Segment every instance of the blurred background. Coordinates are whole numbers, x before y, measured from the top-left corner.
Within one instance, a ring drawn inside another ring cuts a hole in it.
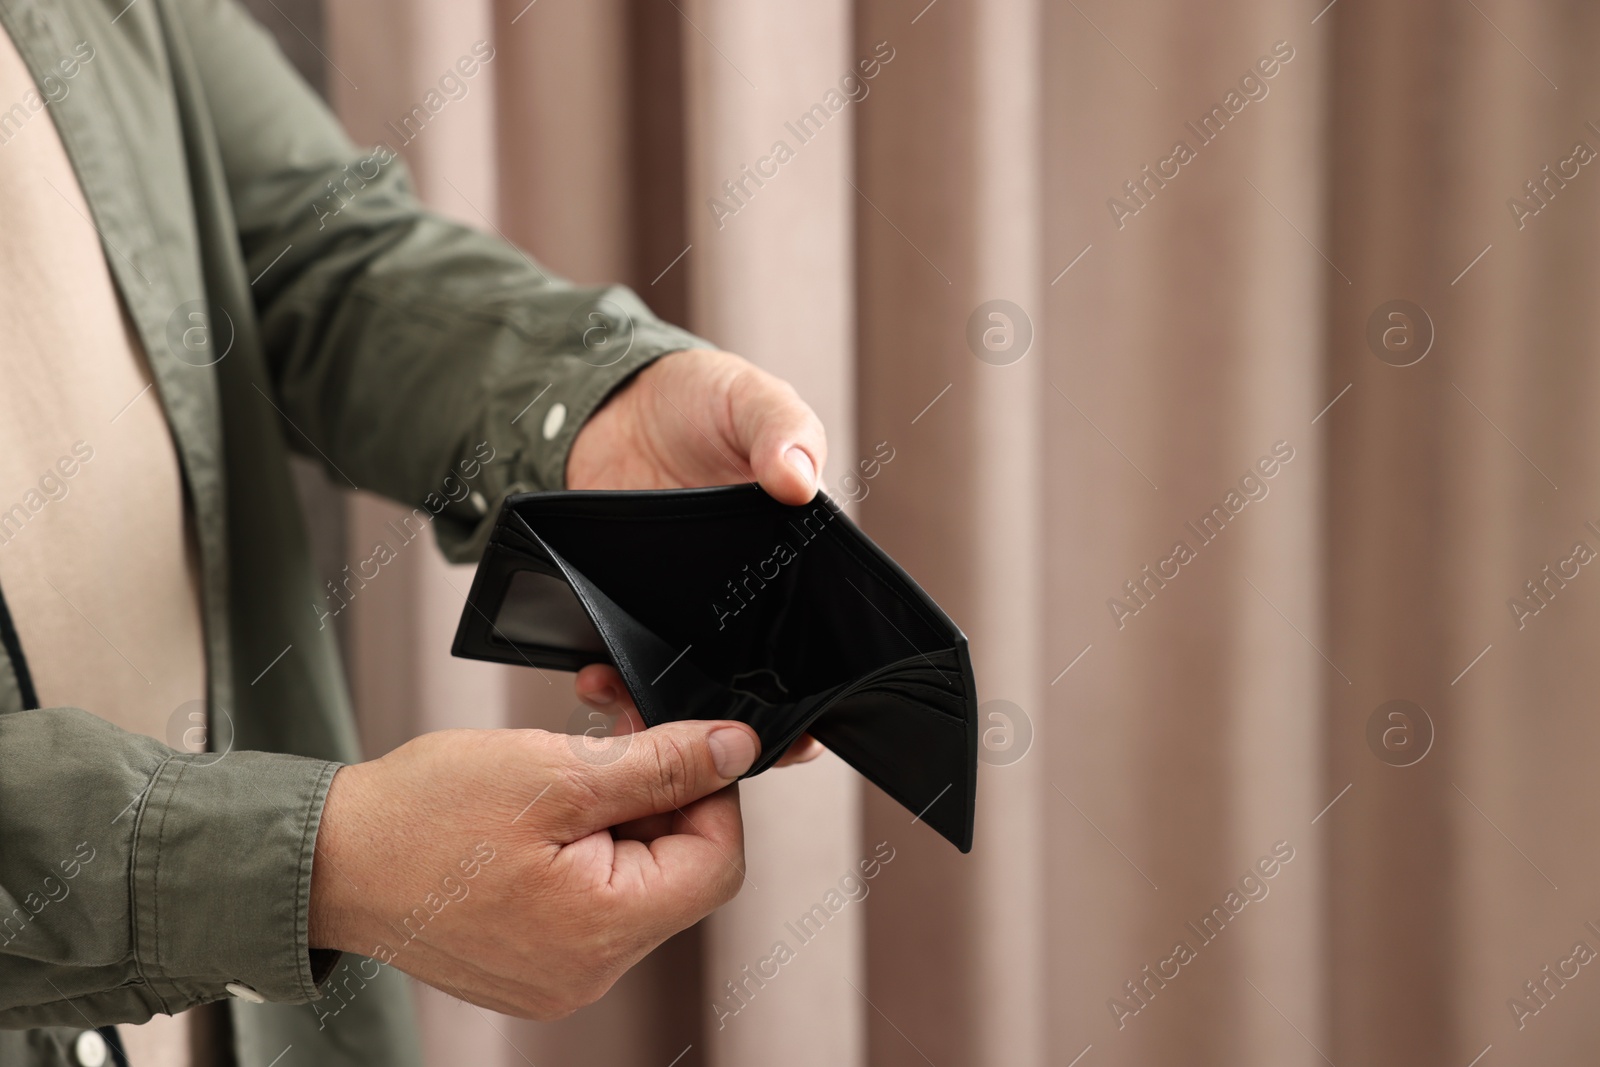
[[[1575,2],[1314,0],[994,0],[251,0],[253,9],[362,142],[398,148],[434,209],[506,236],[569,278],[627,281],[660,313],[792,380],[830,427],[832,484],[890,450],[855,515],[970,635],[985,721],[975,850],[964,857],[833,757],[745,785],[750,883],[735,903],[657,951],[598,1004],[554,1025],[499,1018],[418,986],[430,1063],[688,1065],[1581,1064],[1600,1046],[1600,816],[1600,656],[1600,459],[1597,254],[1600,8]],[[569,728],[577,705],[564,680],[447,657],[470,574],[427,550],[405,555],[339,617],[369,754],[447,725]],[[368,553],[392,505],[330,489],[310,467],[301,472],[327,576]],[[788,929],[863,859],[889,855],[867,889],[799,947]],[[480,42],[494,57],[472,80],[440,82]],[[796,950],[774,978],[750,981],[780,939]]]

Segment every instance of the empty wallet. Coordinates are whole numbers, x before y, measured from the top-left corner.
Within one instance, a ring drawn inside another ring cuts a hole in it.
[[[761,738],[762,756],[745,778],[767,770],[801,734],[809,733],[965,853],[972,845],[978,740],[975,684],[965,636],[929,596],[822,492],[804,506],[785,506],[751,484],[698,489],[655,491],[559,491],[510,495],[503,504],[472,585],[451,652],[459,657],[571,671],[599,661],[616,665],[648,726],[676,720],[736,720],[750,724]]]

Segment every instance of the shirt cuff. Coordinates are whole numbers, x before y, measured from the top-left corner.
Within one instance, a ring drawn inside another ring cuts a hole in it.
[[[489,388],[489,399],[473,443],[466,446],[452,469],[470,473],[457,498],[442,493],[435,529],[441,551],[453,563],[473,563],[480,557],[504,498],[512,493],[565,489],[567,460],[578,432],[609,396],[655,359],[680,350],[718,348],[712,342],[655,318],[637,295],[625,287],[613,286],[577,307],[563,333],[570,343],[536,361],[521,347],[504,360]]]
[[[327,792],[338,763],[260,752],[176,754],[163,762],[151,781],[135,827],[132,863],[132,898],[135,960],[151,989],[172,1013],[231,994],[280,1002],[303,1002],[318,996],[309,947],[307,921],[314,847]]]

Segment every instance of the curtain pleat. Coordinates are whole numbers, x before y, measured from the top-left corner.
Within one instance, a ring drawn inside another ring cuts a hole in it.
[[[1357,802],[1334,827],[1332,1003],[1336,1058],[1385,1064],[1426,1063],[1489,1062],[1588,1063],[1600,1038],[1600,1020],[1584,1007],[1586,968],[1572,962],[1577,942],[1600,951],[1594,903],[1596,808],[1590,758],[1600,741],[1593,709],[1599,677],[1591,651],[1600,612],[1574,545],[1598,551],[1597,434],[1591,414],[1600,388],[1594,359],[1597,207],[1588,166],[1573,162],[1577,144],[1600,150],[1592,106],[1597,78],[1587,57],[1600,35],[1600,14],[1585,5],[1356,6],[1336,26],[1334,55],[1345,90],[1331,102],[1333,254],[1356,283],[1331,301],[1329,380],[1353,381],[1348,408],[1330,422],[1330,607],[1334,640],[1350,661],[1359,689],[1331,709],[1328,758]],[[1357,728],[1379,701],[1400,698],[1424,707],[1436,732],[1433,752],[1404,771],[1373,765]],[[1371,358],[1363,336],[1373,308],[1399,298],[1425,309],[1436,335],[1432,351],[1417,365],[1396,369]]]
[[[1327,1042],[1321,974],[1322,872],[1329,862],[1316,818],[1326,799],[1319,761],[1323,691],[1344,682],[1323,659],[1320,506],[1323,463],[1320,335],[1330,266],[1322,259],[1320,114],[1325,41],[1278,5],[1239,4],[1051,7],[1044,24],[1049,55],[1045,111],[1048,301],[1045,478],[1049,654],[1048,827],[1037,846],[1051,859],[1044,927],[1051,952],[1052,1056],[1104,1063],[1317,1063]],[[1282,40],[1284,56],[1268,79],[1254,66]],[[1209,141],[1200,125],[1215,105],[1225,108]]]
[[[866,528],[946,609],[970,638],[980,701],[1007,700],[1046,735],[1041,626],[1045,601],[1036,572],[1042,549],[1041,436],[1044,336],[1041,308],[1039,10],[1032,2],[942,3],[924,10],[886,3],[857,5],[856,51],[891,54],[859,116],[856,233],[861,311],[857,318],[862,441],[888,443],[895,455],[862,505]],[[891,842],[898,856],[870,903],[867,930],[872,1064],[1043,1062],[1047,993],[1042,983],[1046,950],[1037,922],[1044,906],[1043,857],[1036,846],[1046,818],[1043,743],[1014,764],[981,767],[975,852],[963,857],[875,790],[867,798],[867,839]],[[980,361],[967,341],[969,320],[990,300],[1009,300],[1028,319],[994,325],[1035,334],[1029,352],[1003,366]],[[1028,727],[985,718],[984,730]]]
[[[837,486],[860,457],[852,425],[855,402],[851,220],[852,112],[844,107],[804,143],[788,129],[851,69],[849,5],[841,0],[794,5],[755,5],[739,0],[695,0],[682,4],[677,29],[684,46],[687,252],[673,271],[686,271],[690,328],[794,383],[829,427],[830,456],[822,476]],[[872,853],[859,831],[861,786],[857,774],[830,754],[810,765],[764,776],[742,787],[749,876],[739,898],[703,924],[705,953],[701,1008],[708,1064],[864,1064],[865,980],[862,971],[863,905],[851,902],[804,941],[790,929]],[[770,964],[780,941],[795,955],[787,964]],[[780,139],[793,150],[793,159],[780,163],[773,148]]]

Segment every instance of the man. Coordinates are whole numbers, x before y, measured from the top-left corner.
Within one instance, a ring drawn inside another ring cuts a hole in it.
[[[743,879],[738,795],[731,784],[758,756],[754,731],[735,723],[676,723],[643,732],[609,765],[586,762],[543,731],[444,731],[361,764],[325,606],[286,468],[289,447],[318,458],[333,477],[416,506],[450,559],[474,560],[500,501],[508,492],[559,487],[652,489],[755,478],[779,500],[802,504],[816,491],[825,435],[788,385],[654,318],[630,291],[577,288],[550,277],[510,246],[423,212],[389,154],[358,152],[261,32],[230,0],[8,0],[0,6],[0,1063],[96,1065],[118,1055],[116,1025],[164,1018],[226,1000],[194,1030],[194,1063],[417,1062],[403,988],[390,966],[485,1007],[535,1018],[559,1017],[600,996],[624,969],[731,897]],[[615,671],[590,667],[577,681],[586,701],[612,704],[638,722]],[[174,752],[166,743],[208,709],[214,753]],[[133,1061],[173,1031],[122,1026]]]

